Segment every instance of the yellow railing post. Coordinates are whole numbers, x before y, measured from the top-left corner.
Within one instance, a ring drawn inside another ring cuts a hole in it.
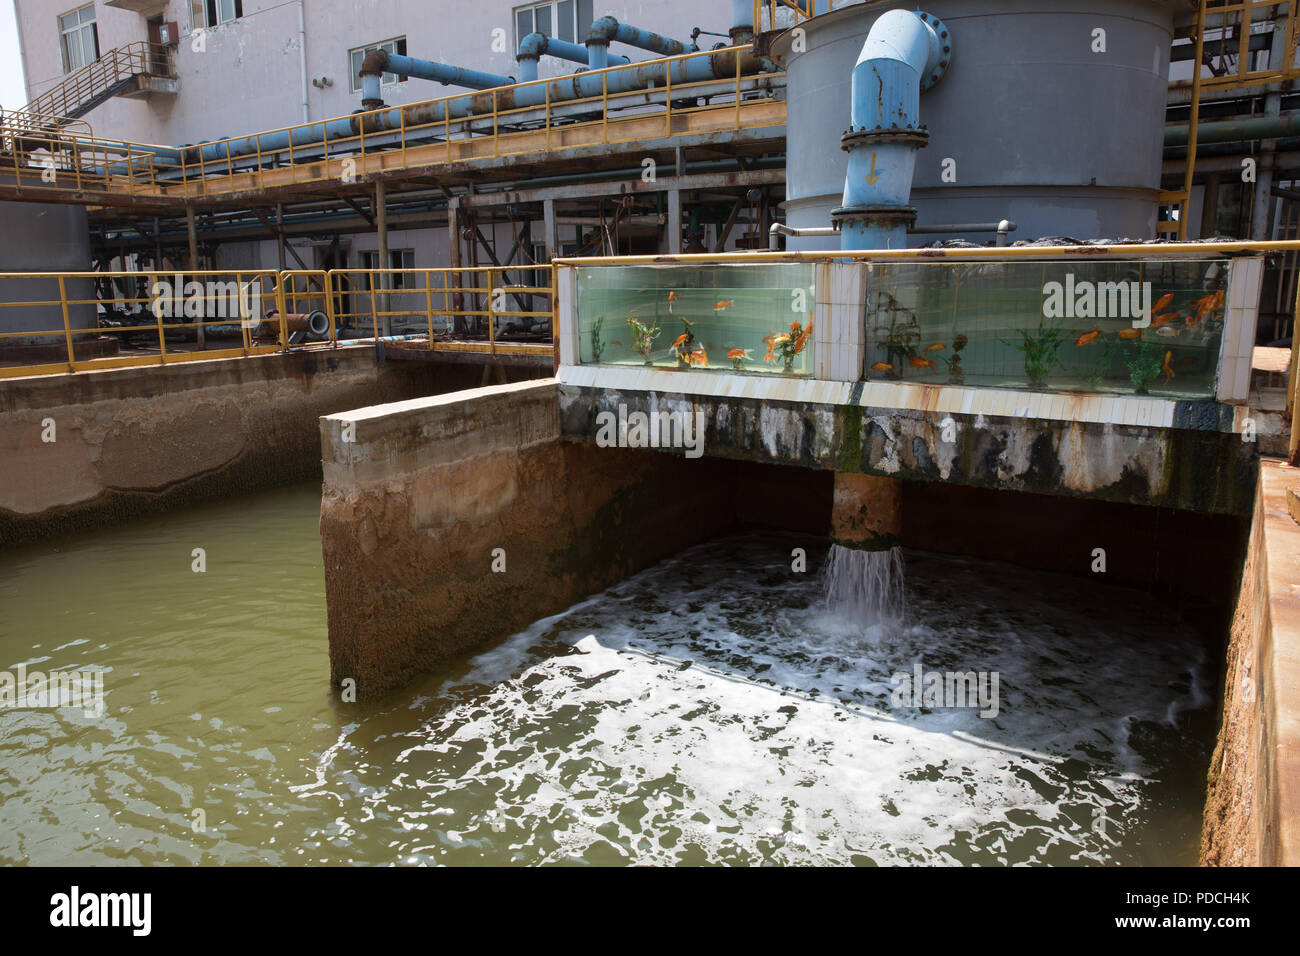
[[[276,276],[276,296],[277,316],[279,323],[279,343],[282,352],[287,351],[289,347],[286,316],[287,306],[287,298],[285,294],[286,273],[278,272]]]
[[[488,279],[488,326],[489,350],[494,355],[496,351],[495,342],[495,300],[497,287],[494,281],[494,271],[489,268],[487,273]]]
[[[61,309],[69,367],[69,372],[76,372],[75,353],[70,325],[70,321],[66,289],[66,283],[64,275],[59,275],[58,282]]]

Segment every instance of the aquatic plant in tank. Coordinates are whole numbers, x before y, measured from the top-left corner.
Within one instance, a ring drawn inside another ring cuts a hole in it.
[[[675,371],[705,370],[748,375],[811,375],[816,266],[811,263],[756,262],[743,264],[675,264],[585,266],[577,270],[577,302],[580,361],[585,364],[649,367]],[[627,317],[629,336],[611,335],[597,354],[591,334],[599,320],[605,337],[612,324]],[[788,334],[788,343],[775,341]],[[774,360],[761,360],[770,351]]]
[[[1063,341],[1063,330],[1058,326],[1048,326],[1041,320],[1036,330],[1016,329],[1021,338],[1021,344],[1001,340],[1006,344],[1024,353],[1024,369],[1030,386],[1040,388],[1045,386],[1053,369],[1060,364],[1059,351]]]
[[[804,349],[813,332],[813,323],[809,322],[805,328],[797,320],[790,324],[789,331],[779,334],[774,331],[762,341],[767,348],[763,361],[771,363],[781,360],[783,372],[788,373],[793,371],[795,359]]]
[[[864,378],[930,385],[952,385],[1194,399],[1213,397],[1227,316],[1226,293],[1234,263],[1227,258],[1158,258],[1132,259],[887,262],[863,263],[866,284],[862,322]],[[965,337],[961,350],[954,348],[958,334]]]

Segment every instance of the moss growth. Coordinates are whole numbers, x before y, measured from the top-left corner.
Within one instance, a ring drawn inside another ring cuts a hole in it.
[[[839,422],[841,433],[839,439],[839,454],[837,458],[837,470],[847,472],[861,471],[862,447],[863,409],[859,406],[845,406],[839,418]]]

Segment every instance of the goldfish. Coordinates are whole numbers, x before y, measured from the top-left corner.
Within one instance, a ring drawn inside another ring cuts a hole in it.
[[[671,346],[672,349],[677,349],[691,338],[691,333],[685,331],[674,340]]]
[[[942,343],[933,343],[925,348],[922,352],[927,353],[937,352],[945,350],[946,346]]]
[[[672,304],[675,300],[676,296],[676,292],[670,289],[668,297],[669,303]]]
[[[790,341],[790,335],[783,333],[783,334],[773,337],[769,345],[774,348],[776,346],[781,345],[789,341]]]
[[[1180,334],[1180,330],[1174,326],[1167,325],[1157,329],[1155,334],[1166,337],[1176,336]]]
[[[776,357],[774,352],[769,350],[769,351],[765,353],[764,360],[766,362],[774,362]]]
[[[1133,328],[1120,329],[1117,333],[1118,338],[1125,340],[1131,340],[1140,339],[1142,334],[1142,330],[1138,328]]]
[[[1166,383],[1172,380],[1174,376],[1174,370],[1171,364],[1172,355],[1172,351],[1166,351],[1162,363],[1161,370],[1164,374]]]
[[[1099,327],[1096,327],[1092,330],[1081,334],[1074,342],[1074,346],[1085,346],[1092,342],[1102,334]]]
[[[618,340],[614,340],[610,342],[613,346],[622,347],[623,343]]]
[[[737,348],[738,349],[732,349],[727,352],[727,357],[734,360],[739,359],[749,359],[749,350]]]
[[[922,358],[918,356],[909,357],[909,364],[912,368],[919,369],[927,369],[934,370],[936,367],[933,361]]]
[[[1169,313],[1164,313],[1153,317],[1151,324],[1154,327],[1158,327],[1175,322],[1182,318],[1181,314],[1174,312]]]
[[[894,367],[892,364],[882,361],[877,361],[870,366],[870,370],[878,372],[890,372],[894,371]]]
[[[1174,294],[1171,292],[1165,294],[1159,299],[1157,301],[1151,309],[1152,314],[1158,313],[1173,300]]]
[[[719,301],[714,305],[713,309],[715,312],[725,310],[733,305],[733,300],[726,300],[724,301]]]
[[[690,364],[707,366],[708,362],[707,355],[704,349],[702,348],[688,353],[687,360]]]

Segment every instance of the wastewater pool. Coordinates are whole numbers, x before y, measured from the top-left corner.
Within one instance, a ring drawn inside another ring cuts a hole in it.
[[[817,539],[768,531],[731,536],[693,548],[382,701],[345,705],[328,685],[324,596],[318,531],[319,484],[311,483],[10,551],[0,557],[0,668],[102,669],[107,709],[101,718],[73,710],[0,710],[0,862],[44,864],[249,863],[525,863],[1194,864],[1214,715],[1208,653],[1189,627],[1142,593],[972,559],[907,552],[907,625],[866,633],[825,612],[815,571],[825,549]],[[920,671],[997,674],[997,715],[898,697],[896,674],[914,674]],[[808,550],[808,573],[790,570],[796,547]],[[201,547],[206,570],[192,570]]]

